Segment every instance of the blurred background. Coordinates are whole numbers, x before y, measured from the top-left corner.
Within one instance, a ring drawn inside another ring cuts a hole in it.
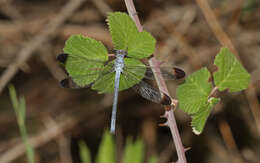
[[[17,123],[14,111],[11,104],[7,87],[8,83],[14,84],[19,94],[25,96],[27,108],[26,118],[26,124],[30,137],[36,148],[35,155],[37,163],[80,163],[78,151],[78,140],[84,140],[89,147],[93,158],[96,154],[103,132],[110,124],[111,109],[113,96],[109,94],[98,94],[90,89],[72,90],[61,88],[59,83],[66,75],[55,59],[58,54],[62,52],[66,39],[73,34],[82,34],[103,42],[112,54],[112,43],[106,22],[107,11],[126,11],[124,1],[112,0],[0,0],[0,159],[0,163],[11,162],[4,159],[21,163],[26,161]],[[222,100],[214,109],[208,120],[203,133],[199,136],[194,135],[190,126],[191,119],[178,108],[175,113],[181,137],[185,147],[192,147],[186,153],[188,162],[213,163],[242,163],[246,162],[253,163],[260,162],[260,115],[259,98],[260,88],[258,84],[260,73],[260,1],[255,0],[140,0],[135,2],[137,11],[145,30],[149,31],[157,40],[157,46],[154,56],[160,60],[177,66],[183,69],[188,75],[202,67],[207,66],[210,70],[214,69],[213,62],[215,56],[223,45],[228,46],[239,58],[252,77],[249,88],[243,92],[232,94],[226,91],[218,94]],[[157,154],[160,163],[166,163],[177,159],[176,153],[169,128],[157,126],[161,121],[159,117],[163,112],[163,107],[145,100],[130,89],[120,93],[117,118],[118,128],[116,140],[118,149],[117,158],[122,157],[122,147],[127,136],[142,137],[146,144],[146,155]],[[180,82],[167,82],[170,93],[174,98],[176,87]],[[213,12],[217,20],[212,17]]]

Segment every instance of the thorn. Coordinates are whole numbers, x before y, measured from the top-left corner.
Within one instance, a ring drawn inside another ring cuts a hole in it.
[[[184,148],[184,152],[186,152],[192,148],[190,147],[186,147],[188,148]]]
[[[158,126],[163,127],[167,126],[168,127],[169,126],[167,122],[163,123],[158,124],[160,125]]]

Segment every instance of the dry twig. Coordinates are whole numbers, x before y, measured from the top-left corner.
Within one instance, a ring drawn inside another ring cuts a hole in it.
[[[70,17],[70,15],[86,0],[71,0],[60,12],[44,29],[39,35],[35,36],[32,40],[28,42],[18,55],[17,59],[11,64],[7,68],[2,75],[0,79],[0,93],[2,92],[6,85],[16,73],[21,65],[29,59],[32,55],[35,50],[41,46],[45,44],[43,43],[50,39],[54,36],[57,28],[62,24],[63,24],[66,19]]]

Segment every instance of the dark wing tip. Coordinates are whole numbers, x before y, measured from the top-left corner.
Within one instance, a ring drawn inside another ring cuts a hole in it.
[[[60,85],[64,88],[70,88],[70,79],[68,78],[66,78],[60,81]]]
[[[160,104],[165,105],[171,105],[172,101],[171,99],[167,94],[163,93],[162,100],[161,98]]]
[[[63,54],[59,54],[56,59],[58,59],[56,60],[62,63],[65,64],[66,60],[67,60],[68,54],[62,53]]]
[[[186,74],[185,73],[183,70],[175,67],[173,68],[174,72],[174,73],[176,77],[176,79],[180,79],[185,77]]]

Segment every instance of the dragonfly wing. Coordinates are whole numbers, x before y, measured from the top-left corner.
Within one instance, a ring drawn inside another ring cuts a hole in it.
[[[60,85],[64,88],[74,88],[72,89],[86,88],[90,87],[93,83],[87,85],[82,87],[82,86],[77,85],[72,79],[71,77],[68,77],[60,81]]]
[[[99,80],[102,76],[109,74],[114,72],[114,70],[111,66],[111,68],[108,72],[108,69],[100,69],[100,71],[94,70],[96,71],[92,71],[94,72],[90,74],[89,73],[84,75],[80,75],[71,77],[70,76],[60,81],[60,85],[64,88],[72,88],[76,89],[83,88],[87,88],[93,85],[95,81]],[[98,75],[98,78],[94,81],[88,84],[81,86],[80,86],[73,81],[78,79],[90,77]],[[110,66],[109,64],[108,66]],[[111,65],[112,67],[112,64]]]
[[[65,67],[65,68],[69,77],[61,81],[61,86],[67,88],[85,88],[91,86],[96,80],[100,78],[100,76],[105,75],[113,71],[113,65],[112,63],[108,64],[104,64],[107,62],[99,60],[88,59],[82,56],[78,56],[70,55],[64,53],[57,56],[57,60],[66,66]],[[73,68],[74,71],[69,71]],[[77,71],[74,70],[75,69],[77,69]]]
[[[59,54],[56,58],[57,60],[58,61],[63,64],[65,64],[69,57],[74,58],[78,58],[76,59],[80,58],[81,59],[89,62],[102,63],[104,64],[108,62],[106,61],[104,61],[96,59],[89,59],[85,57],[81,56],[77,56],[71,55],[64,53]]]
[[[156,89],[152,87],[152,86],[145,82],[142,81],[139,83],[132,87],[136,92],[144,98],[148,100],[159,104],[166,105],[171,105],[172,102],[170,97],[167,95],[163,93],[162,95],[159,91],[159,90]]]
[[[164,105],[171,105],[172,102],[170,97],[167,95],[163,93],[161,94],[159,90],[153,87],[147,83],[143,81],[140,81],[139,83],[133,86],[133,89],[140,95],[144,98],[150,101]],[[129,80],[139,80],[134,76],[136,75],[130,72],[125,71],[122,73],[126,74],[124,76]]]
[[[148,66],[146,66],[146,69],[145,78],[151,80],[155,80],[155,78],[154,74],[162,75],[165,80],[177,80],[185,77],[185,72],[181,69],[176,67],[168,66],[162,66],[161,65],[160,70],[157,71],[154,67]],[[128,66],[124,69],[127,70],[129,70],[137,72],[142,71],[143,67],[135,66]]]
[[[176,80],[181,79],[185,77],[185,72],[182,70],[178,68],[174,67],[161,67],[159,71],[156,70],[152,71],[154,70],[150,67],[147,67],[145,77],[146,78],[151,80],[155,79],[154,75],[157,74],[155,75],[159,75],[161,74],[164,79],[167,80]]]

